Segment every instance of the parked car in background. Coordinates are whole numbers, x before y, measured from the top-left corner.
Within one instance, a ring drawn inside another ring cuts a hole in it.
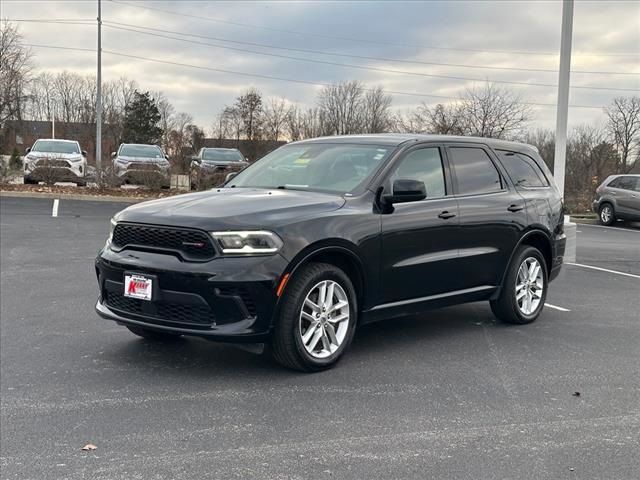
[[[358,326],[386,318],[417,314],[431,308],[476,301],[489,301],[495,316],[506,322],[523,325],[534,321],[542,312],[550,283],[561,270],[566,240],[561,196],[547,167],[534,148],[522,144],[485,138],[395,134],[334,137],[306,140],[282,146],[231,178],[222,188],[137,204],[117,213],[111,221],[111,234],[95,261],[99,292],[96,312],[144,338],[167,341],[186,334],[220,341],[268,343],[275,359],[285,366],[302,371],[317,371],[331,367],[345,353]]]
[[[214,186],[210,178],[212,175],[230,171],[238,172],[250,164],[238,149],[224,148],[209,148],[205,147],[200,149],[197,155],[191,157],[191,166],[190,170],[191,178],[191,189],[198,189],[210,186]]]
[[[114,173],[121,183],[127,183],[157,186],[167,188],[170,186],[170,163],[167,156],[159,146],[143,144],[128,144],[122,143],[117,152],[112,153]]]
[[[600,223],[604,225],[611,225],[618,220],[640,221],[640,174],[625,174],[623,175],[610,175],[596,190],[596,198],[593,203],[593,209],[598,215]]]
[[[23,179],[25,184],[36,184],[41,181],[49,183],[55,181],[75,183],[79,186],[86,186],[87,161],[86,156],[86,151],[82,151],[77,141],[57,139],[38,139],[25,153]]]

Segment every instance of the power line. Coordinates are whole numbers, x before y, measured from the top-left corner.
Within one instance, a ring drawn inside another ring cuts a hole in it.
[[[94,52],[95,54],[96,50],[95,49],[83,48],[74,47],[56,46],[49,45],[35,44],[29,44],[25,43],[24,45],[30,47],[40,48],[55,49],[67,50],[78,51]]]
[[[115,26],[110,24],[105,26],[115,29],[121,30],[194,44],[226,49],[259,55],[312,63],[364,70],[423,77],[461,81],[485,82],[488,81],[498,84],[503,84],[532,87],[530,86],[557,88],[557,84],[550,84],[530,82],[475,78],[469,77],[464,77],[416,72],[405,71],[368,66],[341,63],[309,58],[303,58],[239,48],[197,41],[128,28]],[[640,90],[623,88],[590,86],[574,86],[570,87],[574,89],[597,90],[615,91],[626,92],[636,92]]]
[[[375,40],[329,35],[312,32],[301,32],[293,30],[281,29],[252,24],[248,24],[198,15],[193,15],[146,6],[137,5],[116,0],[108,0],[113,3],[143,9],[160,12],[172,15],[212,22],[226,24],[248,28],[265,30],[298,35],[349,41],[373,44],[416,48],[437,50],[454,51],[462,51],[480,53],[492,53],[526,55],[556,56],[559,54],[552,52],[520,51],[510,50],[474,49],[463,48],[429,46],[397,43],[376,41]],[[574,54],[574,56],[626,57],[639,57],[639,53],[584,53],[580,54]]]
[[[82,25],[95,25],[95,20],[91,19],[49,19],[51,20],[43,19],[6,19],[10,22],[21,23],[31,23],[54,24]]]
[[[378,57],[330,52],[310,49],[276,46],[274,45],[228,39],[194,34],[142,26],[124,23],[104,21],[104,24],[114,25],[158,32],[169,33],[177,35],[251,46],[304,53],[309,53],[333,56],[368,60],[392,62],[421,65],[479,69],[499,70],[531,72],[552,73],[557,74],[557,70],[553,69],[544,69],[513,67],[503,67],[448,63],[433,62],[392,58]],[[594,71],[586,71],[572,70],[572,73],[583,74],[626,75],[640,75],[640,73],[630,72]]]
[[[157,63],[217,72],[248,77],[265,79],[317,86],[335,86],[335,84],[310,81],[252,73],[235,71],[203,66],[188,64],[133,55],[107,50],[103,50],[103,53]],[[447,96],[388,90],[384,89],[386,93],[400,95],[451,100],[461,100],[457,97]],[[525,105],[551,107],[557,107],[553,104],[532,102],[517,102]],[[602,109],[600,106],[586,105],[569,105],[573,108]],[[375,90],[370,88],[364,88],[364,90],[369,91]]]
[[[218,69],[210,67],[187,64],[145,57],[126,54],[108,50],[102,52],[112,55],[157,63],[190,68],[234,75],[272,80],[316,86],[335,86],[334,84],[279,77],[252,73]],[[459,97],[425,94],[410,92],[387,90],[385,88],[385,92],[391,94],[417,97],[428,98],[432,98],[459,101]],[[24,44],[27,46],[41,48],[96,52],[96,49],[91,49],[71,47],[34,44]],[[556,107],[554,104],[535,102],[518,102],[518,103],[531,106]],[[569,105],[569,107],[574,108],[595,109],[600,110],[604,107],[591,105]],[[375,90],[370,88],[364,88],[364,90],[369,91]]]

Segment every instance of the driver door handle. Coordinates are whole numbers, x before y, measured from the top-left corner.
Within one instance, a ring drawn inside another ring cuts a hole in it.
[[[448,219],[452,218],[456,216],[456,214],[448,211],[442,211],[438,216],[439,218],[444,219]]]
[[[524,209],[524,206],[522,205],[512,204],[506,209],[511,212],[516,212],[520,211]]]

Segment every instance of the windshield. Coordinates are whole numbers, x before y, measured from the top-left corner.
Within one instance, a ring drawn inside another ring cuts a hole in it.
[[[375,171],[394,148],[371,145],[335,144],[313,143],[310,144],[295,144],[277,149],[235,176],[228,186],[233,187],[287,188],[298,189],[323,190],[346,193],[353,190]]]
[[[240,152],[236,150],[229,150],[215,149],[205,148],[202,155],[203,160],[220,161],[235,162],[244,160],[244,158]]]
[[[123,145],[120,149],[119,156],[137,157],[156,158],[165,158],[160,148],[156,146],[150,145]]]
[[[38,140],[33,146],[31,150],[33,152],[40,152],[53,153],[68,154],[81,153],[77,143],[73,142],[50,140]]]

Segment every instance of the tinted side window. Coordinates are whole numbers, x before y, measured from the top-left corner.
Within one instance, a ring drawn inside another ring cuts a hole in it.
[[[392,180],[399,179],[409,179],[422,181],[425,185],[428,198],[442,197],[446,195],[445,180],[443,166],[439,148],[435,147],[415,150],[407,154],[401,161],[392,176]]]
[[[502,159],[502,162],[509,176],[516,186],[531,187],[543,187],[548,186],[546,179],[537,164],[530,157],[518,153],[503,151],[499,151]]]
[[[449,149],[450,155],[450,160],[455,170],[458,189],[458,194],[463,195],[477,194],[497,192],[503,189],[499,173],[488,155],[483,149],[470,147],[453,147]]]
[[[635,190],[637,182],[635,177],[623,176],[624,177],[619,177],[610,182],[608,186],[610,187],[623,189],[628,190]]]

